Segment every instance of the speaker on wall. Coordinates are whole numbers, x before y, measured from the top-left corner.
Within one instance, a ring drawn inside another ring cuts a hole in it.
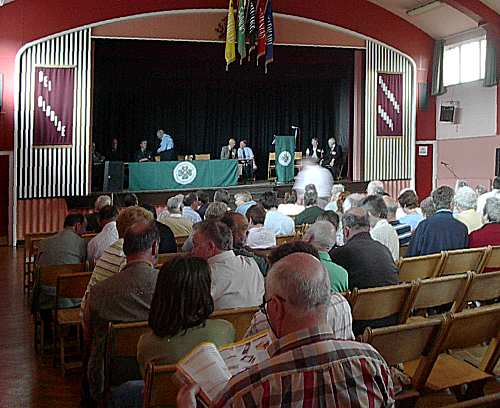
[[[124,162],[106,161],[105,164],[103,186],[103,192],[119,192],[123,190],[124,178]]]

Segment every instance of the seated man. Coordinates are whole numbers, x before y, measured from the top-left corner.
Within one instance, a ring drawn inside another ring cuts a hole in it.
[[[309,254],[295,253],[285,257],[273,265],[266,280],[266,294],[262,307],[276,338],[268,349],[270,358],[249,368],[231,378],[211,406],[216,407],[302,407],[306,406],[323,407],[354,407],[361,406],[394,407],[394,390],[389,368],[377,351],[371,345],[345,340],[337,340],[328,321],[328,311],[331,297],[328,275],[318,259]],[[199,388],[195,385],[183,387],[178,394],[177,403],[179,408],[196,407],[195,395]]]
[[[247,141],[245,140],[240,141],[240,146],[237,152],[238,159],[240,163],[241,163],[243,167],[242,172],[242,176],[244,180],[252,180],[254,177],[254,172],[257,168],[255,163],[255,159],[254,154],[251,148],[247,146]]]
[[[285,215],[292,217],[296,216],[304,210],[304,206],[297,203],[297,195],[296,191],[292,190],[290,192],[286,192],[284,198],[283,203],[278,205],[278,212]]]
[[[368,196],[373,195],[384,195],[385,193],[384,185],[382,181],[378,180],[373,180],[368,183],[366,190],[366,193]]]
[[[100,225],[99,221],[98,216],[100,209],[104,207],[112,204],[111,197],[107,195],[100,195],[96,200],[94,204],[94,208],[93,212],[86,215],[87,225],[86,232],[93,232],[98,233],[100,230]]]
[[[227,146],[223,146],[221,150],[220,159],[223,160],[236,159],[237,157],[237,149],[235,148],[236,142],[234,138],[230,138]]]
[[[158,221],[168,226],[173,232],[175,237],[184,236],[189,236],[192,231],[192,226],[193,224],[191,220],[183,217],[182,212],[184,196],[182,194],[178,194],[177,196],[171,197],[167,200],[167,206],[166,210],[161,213],[158,218]]]
[[[84,330],[86,346],[90,348],[90,354],[87,370],[90,393],[94,400],[98,401],[103,397],[104,385],[103,372],[107,330],[110,322],[128,322],[143,321],[148,319],[151,301],[154,293],[158,271],[154,267],[158,253],[159,234],[153,221],[136,223],[127,229],[124,239],[123,249],[127,259],[127,264],[121,271],[108,279],[92,287],[84,310],[82,323]]]
[[[199,207],[196,211],[200,216],[202,220],[205,218],[205,213],[210,203],[210,197],[208,192],[206,191],[200,190],[195,194],[197,194],[200,206]]]
[[[152,214],[156,226],[159,232],[160,239],[159,244],[159,254],[170,253],[177,253],[177,245],[174,234],[170,228],[166,225],[157,221],[157,213],[155,207],[149,204],[143,203],[141,206]]]
[[[411,230],[411,226],[400,221],[396,219],[396,214],[398,207],[398,202],[389,196],[383,196],[384,203],[386,204],[387,210],[387,220],[396,232],[399,242],[399,246],[408,245],[412,235]]]
[[[312,224],[314,223],[319,215],[323,213],[323,211],[318,205],[318,194],[314,185],[310,184],[305,187],[304,198],[303,197],[305,209],[295,217],[295,225]]]
[[[369,215],[370,224],[371,228],[370,233],[373,239],[382,243],[390,250],[394,261],[399,260],[399,241],[398,236],[394,228],[388,223],[387,216],[387,207],[382,196],[378,195],[372,195],[365,198],[361,204],[362,208],[366,209]]]
[[[184,197],[183,204],[182,213],[182,217],[190,220],[194,224],[202,221],[201,217],[197,211],[200,205],[197,194],[193,192],[188,194]]]
[[[484,207],[487,199],[500,196],[500,176],[498,176],[493,179],[492,188],[492,190],[488,192],[483,193],[478,197],[477,206],[477,211],[480,215],[484,213]]]
[[[328,139],[328,148],[324,151],[323,159],[321,164],[325,167],[330,169],[332,173],[334,180],[339,179],[341,175],[340,173],[343,161],[343,154],[342,147],[336,143],[336,139],[332,137],[333,138]]]
[[[426,255],[437,253],[443,251],[468,248],[468,233],[467,228],[464,224],[453,217],[452,209],[452,205],[454,197],[454,190],[448,186],[442,186],[431,192],[432,200],[436,209],[435,214],[419,224],[411,241],[407,253],[407,257]]]
[[[116,220],[118,213],[118,209],[114,206],[109,205],[102,208],[99,212],[99,219],[101,232],[89,241],[87,248],[87,258],[93,266],[107,248],[119,239],[118,232],[116,225]]]
[[[147,141],[145,140],[141,140],[139,149],[135,154],[134,161],[137,162],[146,162],[153,161],[153,158],[151,153],[147,148]]]
[[[243,191],[245,192],[236,193],[234,196],[235,203],[236,207],[235,211],[245,216],[246,216],[246,211],[252,206],[256,204],[258,204],[254,201],[250,192],[247,192]]]
[[[223,223],[214,220],[210,220],[199,223],[193,235],[193,246],[192,255],[207,259],[212,271],[212,296],[214,301],[215,309],[221,309],[256,306],[260,304],[264,291],[264,280],[255,261],[247,257],[235,255],[232,249],[233,241],[231,230]]]
[[[276,246],[276,238],[274,232],[264,226],[264,224],[266,213],[264,209],[261,205],[257,204],[250,207],[246,213],[249,225],[247,236],[247,246],[252,249],[263,249]]]
[[[268,191],[263,194],[261,202],[263,207],[266,211],[264,226],[270,230],[277,236],[282,235],[291,235],[295,234],[295,226],[294,219],[277,211],[278,204],[277,195],[275,191]]]
[[[476,212],[477,202],[477,194],[470,186],[463,186],[456,191],[454,199],[454,214],[455,218],[465,224],[467,227],[469,234],[474,231],[482,227],[483,224],[482,215]]]
[[[328,252],[334,247],[336,240],[336,230],[332,223],[325,221],[317,221],[309,227],[305,233],[302,240],[312,245],[318,250],[319,258],[321,262],[328,272],[332,291],[335,292],[344,292],[349,290],[348,279],[348,274],[346,270],[332,261]]]

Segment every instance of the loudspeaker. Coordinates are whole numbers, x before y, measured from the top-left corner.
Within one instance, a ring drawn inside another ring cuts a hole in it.
[[[500,148],[497,148],[496,151],[495,169],[495,176],[498,177],[500,176]]]
[[[428,84],[426,83],[419,83],[418,86],[418,109],[421,111],[427,111],[428,107],[428,96],[429,98],[428,91]]]
[[[103,192],[119,192],[123,190],[124,176],[124,162],[107,161],[105,163],[103,186]]]

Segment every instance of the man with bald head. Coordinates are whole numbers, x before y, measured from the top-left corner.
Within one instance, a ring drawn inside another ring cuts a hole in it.
[[[389,369],[381,356],[368,344],[336,339],[328,322],[327,314],[330,297],[330,285],[328,274],[318,259],[307,253],[293,253],[276,262],[271,268],[266,281],[266,293],[262,308],[277,339],[267,348],[270,358],[234,376],[211,405],[215,407],[252,406],[280,407],[285,406],[315,406],[334,407],[365,406],[394,407],[394,391]],[[185,386],[178,394],[178,407],[195,407],[195,397],[198,386]]]

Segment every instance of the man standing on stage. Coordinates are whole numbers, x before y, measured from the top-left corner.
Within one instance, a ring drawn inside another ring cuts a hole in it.
[[[255,162],[254,154],[251,148],[247,146],[247,141],[243,139],[240,143],[240,147],[237,152],[238,160],[242,163],[243,167],[243,176],[244,180],[253,179],[254,172],[257,168]]]
[[[136,162],[144,162],[153,161],[151,153],[147,148],[147,142],[148,141],[144,140],[140,142],[140,149],[136,152],[135,159]]]
[[[331,170],[334,180],[337,180],[340,175],[340,171],[343,158],[343,154],[342,149],[340,145],[336,144],[336,139],[332,137],[328,140],[328,144],[329,148],[325,150],[324,156],[321,165]]]
[[[234,138],[230,138],[227,146],[223,146],[221,152],[220,159],[223,160],[236,159],[237,155],[237,151],[235,148],[236,142]]]
[[[160,161],[170,161],[174,160],[174,143],[172,137],[168,134],[164,133],[162,129],[157,130],[157,136],[161,141],[160,147],[156,150],[160,155]]]
[[[106,152],[106,157],[108,161],[122,161],[123,159],[123,155],[121,150],[119,147],[117,138],[113,138],[111,142],[111,146],[110,150]]]

